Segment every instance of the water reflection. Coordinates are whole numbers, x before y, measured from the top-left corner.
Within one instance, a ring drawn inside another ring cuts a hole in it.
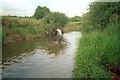
[[[5,68],[3,70],[3,78],[72,78],[73,62],[73,55],[75,52],[76,46],[77,48],[76,42],[78,37],[80,37],[80,33],[78,32],[72,32],[64,34],[65,43],[64,41],[62,44],[58,44],[53,37],[53,40],[45,39],[46,38],[42,39],[29,41],[25,41],[20,43],[14,44],[10,44],[5,46],[4,49],[7,50],[7,49],[8,48],[6,47],[12,48],[7,51],[4,51],[3,55],[4,54],[5,54],[4,56],[8,61],[7,56],[9,56],[13,53],[14,54],[12,58],[14,61],[10,62],[10,65],[5,65]],[[9,52],[10,51],[11,51],[13,52],[10,52],[10,55]],[[18,59],[14,59],[14,58],[18,57],[16,58]],[[8,55],[7,53],[4,53],[7,52],[8,52]],[[17,56],[18,54],[20,56]],[[9,64],[9,63],[7,63],[5,64]],[[18,53],[15,53],[16,52]],[[17,60],[19,61],[16,61]]]
[[[40,49],[38,48],[46,50],[49,54],[54,53],[56,56],[58,54],[60,50],[64,49],[66,46],[65,40],[62,44],[58,44],[56,41],[55,37],[54,37],[50,39],[46,37],[43,38],[37,39],[36,40],[24,41],[19,42],[11,44],[4,45],[2,52],[3,50],[3,56],[2,54],[3,58],[2,56],[3,61],[5,61],[10,58],[14,56],[18,56],[23,53],[29,53],[29,52],[34,50],[35,49]]]

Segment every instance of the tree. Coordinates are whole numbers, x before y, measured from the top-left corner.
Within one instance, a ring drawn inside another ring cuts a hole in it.
[[[37,19],[42,18],[46,16],[46,14],[50,12],[49,8],[45,7],[38,6],[36,10],[35,9],[34,17]]]
[[[119,13],[119,7],[120,7],[119,3],[115,2],[110,3],[112,2],[94,2],[89,5],[89,10],[88,8],[89,11],[81,18],[85,20],[84,21],[90,24],[95,26],[96,27],[97,27],[102,30],[107,26],[107,24],[111,23],[110,22],[110,17],[116,14],[117,15],[119,15],[118,11]]]
[[[45,18],[44,19],[45,22],[50,25],[56,27],[63,27],[67,24],[68,20],[68,19],[65,15],[65,14],[57,12],[52,13],[52,12],[48,14],[47,14]]]

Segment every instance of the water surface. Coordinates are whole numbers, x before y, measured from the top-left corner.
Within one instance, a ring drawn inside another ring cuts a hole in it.
[[[65,33],[64,36],[64,40],[66,40],[61,43],[63,44],[58,44],[54,38],[52,39],[48,39],[48,38],[33,40],[20,42],[15,44],[9,44],[4,46],[3,49],[3,58],[4,63],[3,63],[5,66],[5,68],[3,70],[3,78],[72,78],[73,64],[74,61],[73,60],[74,54],[77,47],[77,39],[81,36],[80,32],[72,32],[68,33]],[[9,62],[10,63],[9,65],[5,65],[5,62]]]

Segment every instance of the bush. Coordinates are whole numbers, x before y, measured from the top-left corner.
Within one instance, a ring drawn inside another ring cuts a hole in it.
[[[68,19],[65,14],[57,12],[52,13],[46,14],[48,15],[44,18],[45,24],[51,25],[51,27],[63,27],[67,24],[68,20]]]

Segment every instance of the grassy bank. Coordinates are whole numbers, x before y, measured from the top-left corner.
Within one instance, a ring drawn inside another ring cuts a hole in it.
[[[98,78],[110,78],[111,76],[111,72],[110,74],[109,67],[111,67],[113,65],[117,65],[118,63],[118,53],[119,55],[118,50],[118,28],[119,24],[117,22],[116,24],[112,24],[108,25],[106,29],[103,30],[105,31],[101,31],[97,30],[89,33],[83,34],[83,37],[79,40],[79,44],[78,44],[79,46],[76,53],[75,58],[75,64],[73,77],[76,78],[95,78],[93,79]]]
[[[80,22],[69,22],[69,24],[68,22],[64,28],[63,26],[63,31],[66,32],[75,31],[79,31],[80,29]]]
[[[45,23],[43,19],[39,19],[39,20],[33,18],[27,17],[17,17],[6,16],[2,17],[2,25],[3,33],[2,35],[3,43],[11,43],[23,40],[29,40],[39,38],[43,36],[45,36],[45,32],[44,34],[45,29],[52,30],[52,25]],[[68,24],[63,27],[62,28],[64,32],[68,32],[76,30],[79,30],[79,23],[75,22],[69,22]]]
[[[2,40],[3,38],[3,43],[15,42],[18,41],[23,40],[27,40],[37,38],[41,36],[41,35],[44,31],[44,27],[43,27],[44,25],[42,20],[37,20],[32,18],[18,17],[12,17],[8,16],[6,17],[2,17],[2,24],[3,34],[2,38],[3,36]]]

